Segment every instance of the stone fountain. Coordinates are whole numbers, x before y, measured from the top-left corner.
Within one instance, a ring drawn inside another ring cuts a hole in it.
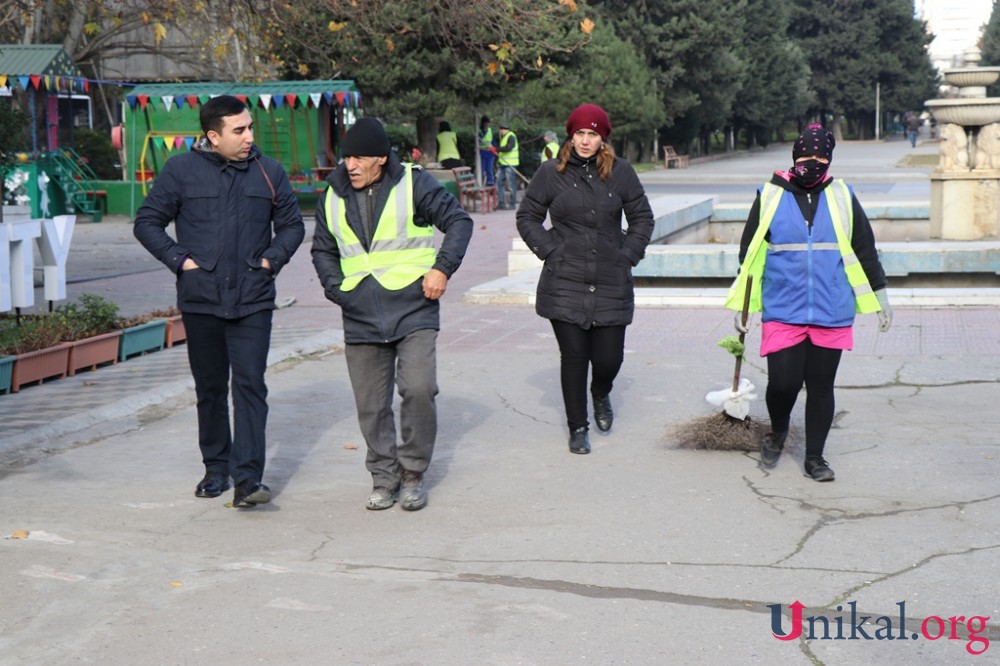
[[[930,237],[957,241],[1000,238],[1000,98],[986,98],[986,87],[1000,79],[1000,67],[976,67],[980,57],[977,49],[966,54],[966,66],[943,71],[946,82],[959,89],[958,97],[928,100],[925,104],[938,123],[941,141],[938,167],[931,175]]]

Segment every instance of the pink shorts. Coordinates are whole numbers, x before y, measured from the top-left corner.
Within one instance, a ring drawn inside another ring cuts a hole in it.
[[[795,325],[772,321],[762,323],[761,357],[766,356],[771,353],[794,346],[808,338],[816,346],[833,349],[849,350],[853,349],[853,326],[831,328],[809,325]]]

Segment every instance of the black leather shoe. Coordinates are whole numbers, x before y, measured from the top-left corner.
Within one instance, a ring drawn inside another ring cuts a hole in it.
[[[787,432],[781,433],[774,433],[772,432],[765,435],[761,448],[760,462],[763,467],[770,467],[774,466],[782,453],[785,440],[787,436]]]
[[[614,417],[609,394],[601,398],[593,397],[594,411],[594,417],[597,428],[602,432],[606,433],[611,429]]]
[[[225,474],[211,472],[207,472],[204,477],[197,485],[195,493],[196,497],[205,498],[213,498],[217,497],[230,488],[229,476]]]
[[[804,464],[805,475],[819,482],[826,482],[833,481],[835,477],[833,470],[829,467],[828,463],[821,457],[807,457]]]
[[[269,487],[262,483],[251,481],[245,481],[236,485],[234,492],[233,508],[246,508],[253,507],[259,504],[269,503],[271,497],[271,493]]]
[[[591,450],[588,434],[588,428],[585,426],[571,430],[569,442],[569,451],[576,454],[589,454]]]

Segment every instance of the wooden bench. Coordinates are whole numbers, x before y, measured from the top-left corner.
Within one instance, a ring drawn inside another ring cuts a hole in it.
[[[671,168],[671,165],[675,165],[676,168],[688,168],[688,155],[679,155],[676,151],[673,146],[667,145],[664,148],[664,152],[665,168]]]
[[[470,167],[457,167],[452,170],[456,180],[460,196],[460,203],[466,210],[488,212],[495,210],[499,199],[495,185],[478,186],[475,175]]]

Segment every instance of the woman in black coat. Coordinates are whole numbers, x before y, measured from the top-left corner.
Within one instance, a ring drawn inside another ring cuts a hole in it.
[[[632,165],[617,157],[606,140],[612,128],[607,113],[597,105],[585,104],[571,112],[566,127],[568,137],[557,158],[543,163],[531,181],[516,216],[519,233],[533,253],[544,262],[537,289],[536,312],[551,321],[561,354],[561,385],[570,434],[569,447],[572,453],[589,454],[586,383],[591,367],[593,372],[590,390],[594,404],[594,417],[599,431],[609,432],[614,418],[609,394],[623,361],[625,330],[634,315],[634,294],[631,270],[643,257],[653,229],[653,213]],[[547,214],[552,228],[542,226]],[[621,227],[623,212],[628,228]]]

